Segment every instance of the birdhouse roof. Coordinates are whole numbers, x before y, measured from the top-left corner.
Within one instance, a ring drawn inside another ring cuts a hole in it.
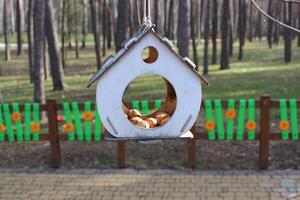
[[[115,56],[109,56],[103,63],[101,67],[97,72],[98,73],[94,74],[88,83],[87,87],[89,87],[95,82],[106,72],[124,55],[128,52],[128,50],[138,43],[144,36],[151,32],[155,36],[168,47],[173,54],[177,57],[190,69],[199,77],[201,81],[207,85],[209,85],[209,82],[202,76],[196,71],[196,65],[188,58],[187,57],[183,58],[173,49],[173,44],[165,37],[163,38],[157,34],[154,30],[155,25],[151,25],[153,26],[145,26],[141,27],[137,33],[131,38],[125,41],[122,45],[122,49],[119,50]]]

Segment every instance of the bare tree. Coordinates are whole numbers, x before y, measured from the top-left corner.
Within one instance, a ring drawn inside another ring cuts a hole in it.
[[[96,6],[96,1],[92,0],[90,0],[91,16],[92,27],[94,38],[94,44],[96,56],[97,63],[97,67],[100,68],[101,64],[100,47],[99,39],[98,28],[98,18]]]
[[[23,36],[22,38],[23,30],[23,1],[21,0],[17,0],[16,14],[17,16],[17,55],[19,56],[23,54]]]
[[[4,0],[3,11],[3,27],[5,43],[5,60],[8,61],[11,59],[10,39],[10,19],[11,7],[10,3],[12,3],[12,1],[10,0]]]
[[[229,37],[229,13],[230,11],[229,0],[225,0],[223,1],[222,12],[222,22],[221,26],[222,36],[222,42],[221,59],[221,63],[220,70],[229,69],[229,47],[228,43]]]
[[[285,62],[287,63],[291,62],[292,56],[292,31],[286,28],[284,30],[285,51]],[[284,17],[287,25],[292,25],[292,3],[284,3]]]
[[[204,49],[203,67],[203,72],[204,74],[208,74],[209,57],[208,56],[209,39],[210,29],[210,4],[211,0],[206,0],[206,12],[204,30],[204,42],[205,40]]]
[[[60,59],[59,52],[58,36],[57,35],[55,18],[54,17],[52,4],[52,0],[47,0],[46,6],[45,23],[45,31],[47,39],[48,45],[48,50],[51,66],[51,70],[53,85],[53,90],[63,90],[65,89],[64,84],[64,74],[62,66],[62,63]]]
[[[184,0],[179,0],[178,15],[178,25],[177,34],[179,53],[182,57],[188,57],[189,55],[189,27],[188,29],[189,22],[188,18],[189,8],[188,1]]]
[[[82,43],[81,48],[85,48],[86,47],[86,43],[87,27],[87,7],[85,3],[85,0],[82,0],[82,26],[81,25],[82,31]]]
[[[66,35],[65,30],[65,26],[66,10],[66,0],[62,0],[62,11],[61,28],[61,55],[62,65],[65,70],[66,66],[66,57],[65,40]]]
[[[196,28],[195,18],[196,15],[194,11],[195,9],[194,0],[190,0],[190,19],[191,35],[192,40],[193,54],[193,58],[195,59],[193,59],[195,63],[197,68],[196,70],[198,70],[198,63],[199,65],[198,56],[197,45],[196,38],[197,36],[195,28]]]
[[[34,58],[34,54],[33,50],[34,46],[34,40],[33,42],[34,37],[33,32],[34,32],[33,27],[33,14],[34,4],[34,0],[28,0],[28,11],[27,15],[28,23],[27,28],[28,46],[28,51],[29,67],[29,71],[30,81],[32,84],[33,80],[33,76],[34,62],[33,64]]]
[[[245,44],[246,28],[247,16],[246,12],[247,14],[246,4],[245,0],[239,0],[239,9],[238,26],[239,44],[239,54],[238,59],[240,62],[243,58],[243,48]]]
[[[79,48],[78,33],[78,20],[79,22],[78,15],[78,11],[77,0],[74,0],[74,16],[75,20],[72,21],[74,21],[74,25],[75,39],[75,50],[76,58],[79,58]]]
[[[212,53],[212,64],[216,64],[217,62],[217,43],[218,27],[218,0],[213,0],[212,2],[213,4],[212,15],[212,46],[213,44]]]
[[[3,96],[1,90],[0,91],[0,104],[3,104],[4,103]]]
[[[103,40],[102,47],[103,51],[102,49],[102,55],[105,56],[106,54],[106,47],[107,31],[107,7],[106,0],[103,0],[102,7],[103,5],[102,13],[103,11],[102,24],[102,34]]]
[[[44,33],[45,11],[46,1],[44,0],[35,0],[34,3],[34,35],[34,79],[33,77],[34,83],[34,101],[37,102],[41,103],[45,103],[45,99],[44,82],[43,77],[44,79],[43,64],[44,66],[43,60],[44,62],[43,55],[43,51]]]
[[[122,48],[121,46],[122,42],[126,40],[128,32],[128,24],[129,26],[128,18],[129,20],[128,13],[128,6],[129,0],[118,0],[118,14],[116,32],[116,36],[115,40],[116,46],[116,50],[118,51]]]
[[[267,30],[268,30],[267,34],[267,38],[269,46],[269,48],[272,48],[272,37],[273,25],[273,21],[270,19],[268,19],[268,26]],[[272,2],[274,1],[270,0],[269,0],[268,7],[268,14],[272,16],[273,15]]]

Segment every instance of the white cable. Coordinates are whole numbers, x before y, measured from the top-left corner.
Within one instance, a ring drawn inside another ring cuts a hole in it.
[[[276,19],[268,14],[262,9],[259,6],[256,2],[255,0],[251,0],[252,4],[266,17],[278,24],[285,27],[298,33],[300,33],[300,30],[291,26],[288,25]],[[297,1],[294,2],[298,3]]]

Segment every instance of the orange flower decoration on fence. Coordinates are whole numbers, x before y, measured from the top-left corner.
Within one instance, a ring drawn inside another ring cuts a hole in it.
[[[17,112],[16,112],[12,114],[12,119],[15,123],[16,122],[21,120],[21,114]]]
[[[248,121],[246,124],[246,129],[250,131],[252,131],[256,130],[256,128],[257,126],[255,121]]]
[[[5,126],[2,124],[0,124],[0,133],[4,132],[5,130]]]
[[[70,133],[74,131],[74,125],[71,123],[66,123],[66,125],[65,123],[63,127],[65,132]]]
[[[280,130],[285,131],[289,130],[290,126],[289,122],[287,121],[280,121],[279,126]]]
[[[215,122],[213,121],[207,121],[205,125],[205,128],[209,131],[211,131],[215,129]]]
[[[30,128],[32,133],[35,133],[40,131],[40,124],[36,123],[31,123]]]
[[[226,117],[229,119],[233,119],[236,118],[236,111],[233,109],[228,109],[226,113]]]
[[[91,112],[85,112],[82,114],[82,118],[86,121],[92,121],[94,117],[93,113]]]

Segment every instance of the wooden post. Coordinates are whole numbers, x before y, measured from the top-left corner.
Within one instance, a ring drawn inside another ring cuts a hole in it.
[[[190,169],[195,169],[196,167],[196,139],[193,139],[189,140],[187,145],[188,153],[188,167],[192,168]],[[192,130],[191,130],[194,135],[195,132],[195,126],[193,126]]]
[[[118,141],[117,145],[118,153],[118,167],[121,168],[126,168],[126,145],[125,141]]]
[[[260,125],[261,129],[260,136],[260,169],[262,169],[264,170],[268,168],[269,151],[269,147],[270,133],[269,135],[270,129],[270,115],[271,103],[271,99],[270,95],[266,94],[261,97],[261,114]]]
[[[58,128],[57,117],[57,105],[55,100],[47,100],[47,104],[46,105],[48,116],[49,136],[50,145],[51,151],[51,155],[52,167],[55,168],[59,168],[60,166],[61,160],[60,145]]]

